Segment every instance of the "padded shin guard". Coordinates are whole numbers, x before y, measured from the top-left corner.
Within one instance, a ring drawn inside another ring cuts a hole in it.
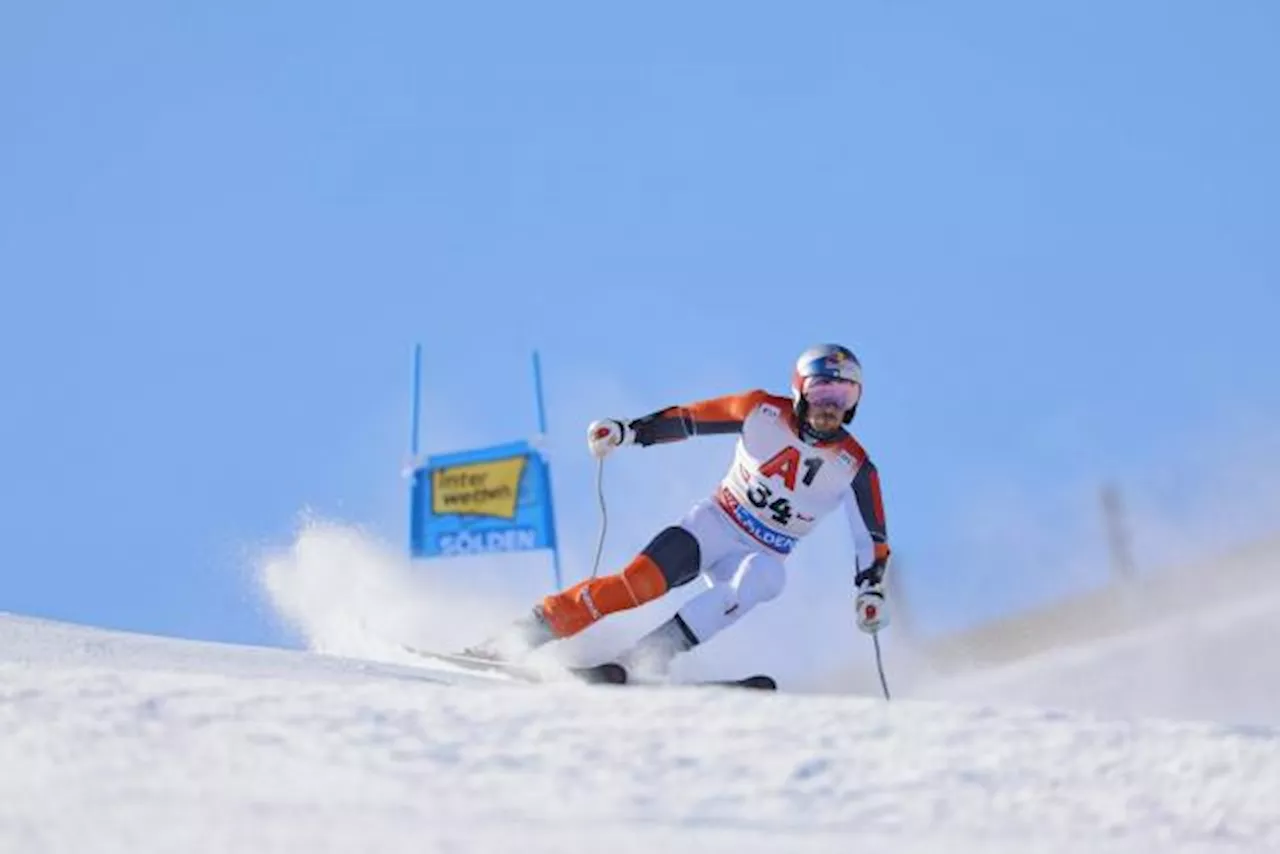
[[[662,572],[648,555],[641,554],[619,573],[583,581],[559,593],[545,597],[541,606],[544,619],[558,638],[564,638],[576,634],[608,614],[637,607],[664,594],[668,588]]]
[[[700,548],[697,540],[685,529],[673,526],[661,531],[631,563],[617,574],[583,581],[559,593],[545,597],[541,606],[543,617],[557,637],[564,638],[576,634],[608,614],[637,607],[658,598],[674,587],[687,583],[697,577],[700,567]]]

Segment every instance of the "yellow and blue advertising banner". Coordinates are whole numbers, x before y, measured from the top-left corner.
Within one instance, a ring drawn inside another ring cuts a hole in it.
[[[412,474],[410,545],[413,557],[446,557],[543,549],[556,550],[555,528],[547,463],[539,451],[527,442],[519,441],[491,447],[428,457]]]

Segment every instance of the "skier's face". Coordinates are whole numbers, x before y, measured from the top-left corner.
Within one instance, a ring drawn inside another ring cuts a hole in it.
[[[833,432],[841,426],[845,409],[833,404],[816,404],[810,403],[807,413],[807,419],[811,428],[820,433],[826,433]]]

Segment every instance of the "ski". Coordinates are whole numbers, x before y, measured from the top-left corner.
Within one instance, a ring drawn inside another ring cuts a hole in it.
[[[695,682],[694,685],[716,685],[728,687],[737,687],[760,690],[778,691],[776,680],[766,674],[756,674],[751,676],[736,679],[720,680],[714,680],[706,682]]]
[[[513,662],[462,653],[441,652],[421,649],[405,644],[400,644],[404,651],[424,659],[428,659],[474,671],[506,675],[532,682],[543,681],[541,675],[532,668]]]
[[[589,684],[604,684],[623,685],[628,683],[628,673],[622,666],[614,663],[607,663],[595,666],[574,668],[568,668],[570,673],[580,680]]]
[[[625,668],[615,662],[593,666],[564,668],[570,675],[587,684],[602,685],[720,687],[733,687],[771,691],[777,691],[777,681],[765,674],[756,674],[740,678],[699,680],[683,683],[636,681],[631,680]],[[528,683],[546,683],[548,679],[545,673],[529,666],[513,662],[460,653],[447,653],[420,649],[406,644],[401,644],[405,651],[423,659],[428,659],[470,670],[508,676]]]
[[[643,687],[735,687],[762,690],[777,691],[777,681],[765,674],[757,674],[741,678],[705,680],[696,680],[688,682],[677,682],[641,680],[632,680],[626,670],[620,664],[606,663],[595,667],[577,668],[569,668],[570,672],[583,681],[593,684],[613,684]]]
[[[470,670],[508,676],[529,683],[545,683],[549,681],[546,672],[519,663],[461,653],[449,653],[432,651],[401,644],[405,651],[419,657]],[[614,664],[605,664],[593,667],[564,668],[569,674],[588,684],[620,684],[626,682],[626,672],[621,666]]]

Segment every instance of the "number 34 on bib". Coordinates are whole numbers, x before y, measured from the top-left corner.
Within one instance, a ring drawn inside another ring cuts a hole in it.
[[[798,449],[789,446],[782,449],[758,468],[759,476],[746,491],[747,500],[758,509],[770,511],[772,521],[784,525],[790,522],[795,512],[789,497],[783,496],[774,497],[774,492],[767,481],[780,477],[786,492],[793,492],[796,488],[798,479],[806,486],[810,485],[823,464],[822,457],[802,458]]]

